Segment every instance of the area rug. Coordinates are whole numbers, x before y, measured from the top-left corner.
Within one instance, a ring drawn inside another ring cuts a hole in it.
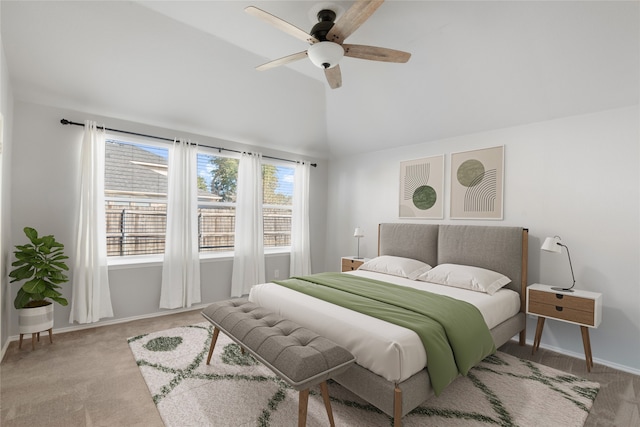
[[[242,354],[238,346],[221,333],[210,365],[205,365],[212,334],[211,324],[205,323],[177,328],[130,338],[128,342],[164,423],[167,427],[210,426],[248,426],[273,427],[297,425],[298,392],[288,386],[250,356]],[[510,426],[583,426],[598,391],[599,384],[535,363],[497,352],[472,369],[467,376],[458,378],[438,397],[432,398],[403,418],[403,426],[482,426],[487,425]],[[336,426],[392,426],[392,419],[331,380],[329,388]],[[319,389],[312,389],[308,407],[307,426],[327,426],[328,420]]]

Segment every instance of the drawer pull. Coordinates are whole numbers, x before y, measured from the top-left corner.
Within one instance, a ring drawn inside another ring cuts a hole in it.
[[[557,299],[563,299],[564,295],[560,294],[555,294]]]
[[[559,306],[555,306],[556,311],[562,312],[563,311],[563,307]]]

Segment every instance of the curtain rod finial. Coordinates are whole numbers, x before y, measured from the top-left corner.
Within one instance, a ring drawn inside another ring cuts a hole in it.
[[[64,125],[66,125],[70,123],[68,120],[63,118],[63,119],[60,120],[60,123]]]

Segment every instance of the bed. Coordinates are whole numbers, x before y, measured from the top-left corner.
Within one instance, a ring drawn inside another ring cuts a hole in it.
[[[342,273],[348,281],[347,275],[377,280],[405,287],[412,287],[464,300],[476,306],[484,318],[496,349],[518,334],[520,344],[524,346],[527,272],[527,229],[519,227],[388,223],[379,224],[378,257],[368,264],[377,267],[386,260],[407,260],[403,267],[412,260],[432,267],[465,266],[484,269],[508,277],[507,284],[490,293],[431,283],[423,279],[429,268],[415,270],[408,276],[378,268]],[[401,418],[435,394],[426,367],[428,363],[424,347],[414,331],[323,301],[277,284],[267,283],[254,286],[250,293],[250,300],[326,337],[349,350],[356,356],[357,364],[333,379],[340,384],[392,417],[396,426],[401,425]]]

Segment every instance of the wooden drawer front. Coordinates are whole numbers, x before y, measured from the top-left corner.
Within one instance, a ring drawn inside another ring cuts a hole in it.
[[[536,302],[561,307],[573,309],[593,313],[595,308],[595,302],[593,299],[577,297],[565,294],[559,294],[548,292],[533,290],[531,290],[529,294],[530,302]]]
[[[356,270],[363,262],[359,260],[342,259],[342,271],[349,271]]]
[[[531,298],[529,302],[529,311],[530,313],[552,318],[560,319],[590,326],[594,326],[594,312],[592,308],[590,311],[581,310],[569,307],[565,305],[555,305],[543,303],[538,300]],[[593,308],[593,301],[591,300],[592,306]],[[554,296],[554,293],[549,295]]]

